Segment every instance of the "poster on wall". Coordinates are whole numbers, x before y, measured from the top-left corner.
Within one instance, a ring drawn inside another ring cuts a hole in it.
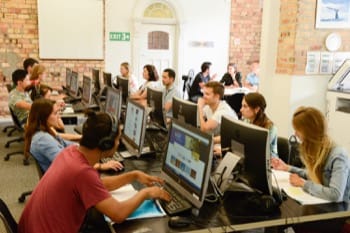
[[[306,75],[307,74],[317,74],[319,71],[320,56],[320,52],[318,51],[314,51],[312,52],[307,52],[307,62],[305,70]]]
[[[315,27],[319,29],[326,28],[350,28],[350,1],[348,0],[317,0],[316,19],[316,23]]]

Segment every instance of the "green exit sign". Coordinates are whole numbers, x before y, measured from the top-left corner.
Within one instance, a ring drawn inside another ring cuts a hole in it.
[[[109,40],[112,41],[130,41],[130,32],[110,32],[109,35]]]

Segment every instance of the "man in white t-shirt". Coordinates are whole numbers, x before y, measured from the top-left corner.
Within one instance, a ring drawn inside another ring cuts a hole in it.
[[[201,131],[213,134],[214,136],[218,136],[220,134],[220,130],[221,120],[223,115],[231,117],[235,119],[238,119],[237,115],[233,109],[223,100],[224,90],[224,86],[220,83],[216,81],[210,81],[204,85],[203,93],[203,97],[198,99],[198,110],[199,114],[200,126]]]

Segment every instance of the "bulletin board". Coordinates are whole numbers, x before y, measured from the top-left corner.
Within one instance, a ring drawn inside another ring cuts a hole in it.
[[[98,60],[103,59],[103,32],[103,0],[38,0],[38,13],[39,47],[39,53],[40,59],[94,59]]]

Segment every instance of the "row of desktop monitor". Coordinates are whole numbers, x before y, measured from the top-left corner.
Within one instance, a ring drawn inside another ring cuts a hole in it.
[[[162,168],[163,177],[174,186],[197,208],[201,206],[204,200],[211,170],[212,152],[212,136],[202,132],[198,128],[198,123],[197,104],[174,97],[173,100],[173,120],[169,132],[169,140]],[[223,116],[221,124],[221,147],[225,150],[230,151],[241,157],[242,168],[240,171],[240,179],[254,190],[257,190],[264,194],[272,194],[270,170],[270,159],[269,135],[268,130],[246,123]],[[128,100],[126,107],[126,115],[124,125],[123,138],[133,147],[137,149],[141,153],[145,136],[148,113],[148,108],[132,100]],[[155,89],[149,88],[147,92],[147,100],[148,106],[152,108],[150,116],[152,121],[161,128],[166,129],[166,122],[165,113],[163,107],[164,96],[162,91]],[[119,119],[124,97],[122,88],[118,89],[112,87],[108,84],[106,98],[105,111]],[[84,75],[83,82],[83,92],[82,99],[91,94],[92,90],[92,80]],[[77,75],[74,71],[70,71],[71,81],[70,79],[69,91],[77,85]],[[99,73],[94,69],[93,77],[95,83],[95,93],[101,89],[96,84],[99,80]],[[124,85],[119,83],[119,86]]]

